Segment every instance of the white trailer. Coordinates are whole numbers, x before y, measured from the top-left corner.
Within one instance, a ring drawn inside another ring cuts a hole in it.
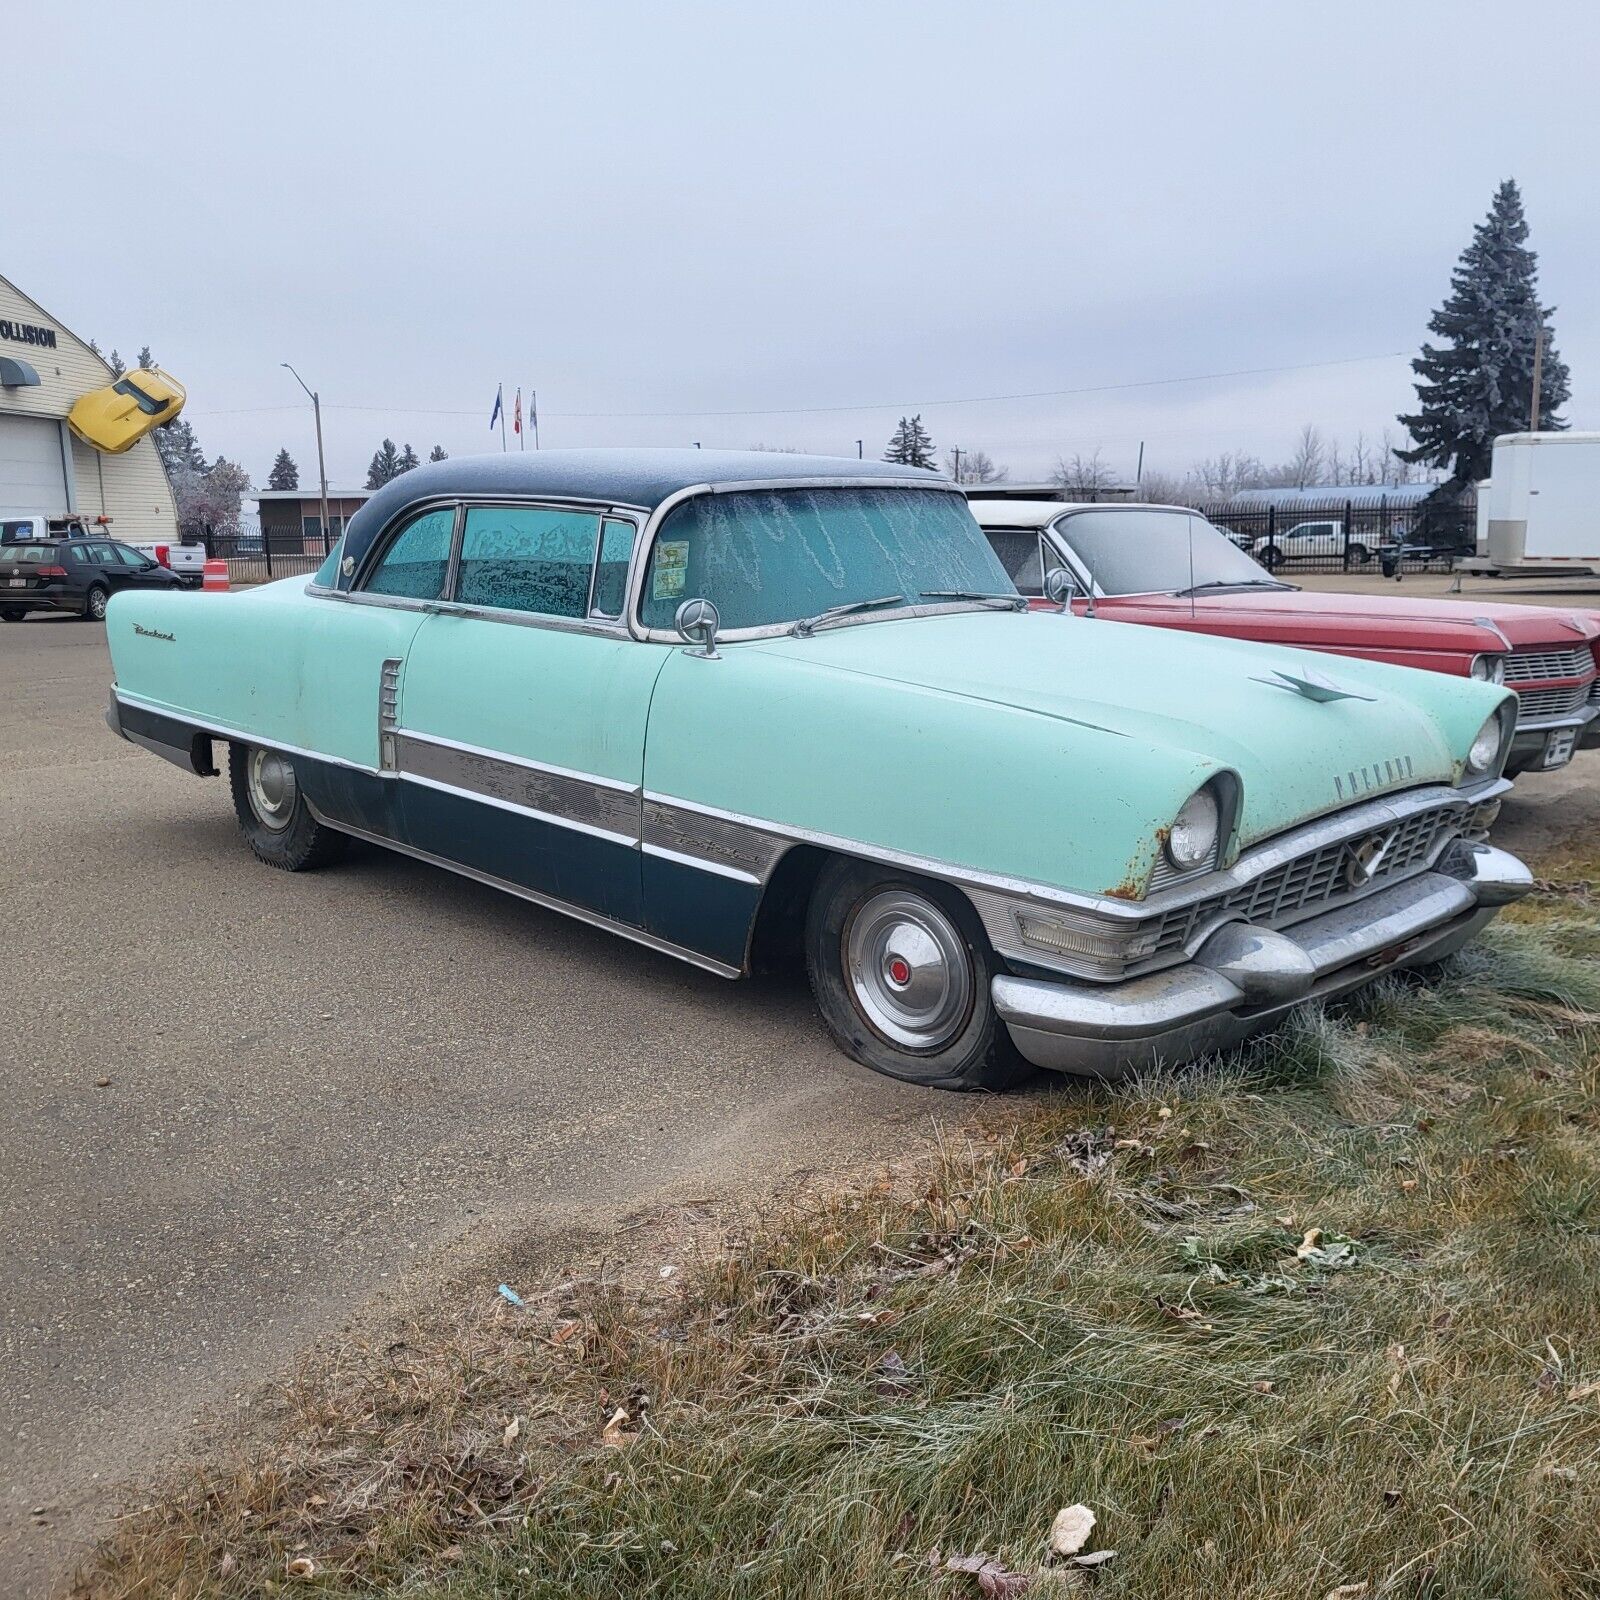
[[[1549,432],[1502,435],[1493,442],[1491,477],[1477,486],[1478,558],[1457,564],[1461,570],[1494,573],[1537,570],[1555,573],[1600,573],[1600,432]]]

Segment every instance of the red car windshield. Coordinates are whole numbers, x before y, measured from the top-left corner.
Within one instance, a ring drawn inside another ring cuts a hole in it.
[[[1134,507],[1074,513],[1057,524],[1057,530],[1105,596],[1184,592],[1201,588],[1254,587],[1290,588],[1276,580],[1198,512]]]

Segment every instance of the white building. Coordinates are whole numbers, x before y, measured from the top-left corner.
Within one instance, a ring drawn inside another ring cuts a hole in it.
[[[110,366],[82,340],[4,278],[0,276],[0,517],[75,513],[91,518],[110,518],[109,533],[115,538],[172,541],[178,536],[174,497],[154,441],[147,436],[123,454],[104,454],[71,435],[65,419],[78,397],[116,381]]]

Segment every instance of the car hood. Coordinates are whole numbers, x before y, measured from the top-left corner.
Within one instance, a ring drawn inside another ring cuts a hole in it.
[[[1201,628],[1210,623],[1277,638],[1288,636],[1322,648],[1395,648],[1469,654],[1530,647],[1565,648],[1600,637],[1600,619],[1594,612],[1492,602],[1473,597],[1457,600],[1393,594],[1339,595],[1319,591],[1237,591],[1190,598],[1166,593],[1100,601],[1101,612],[1125,620],[1143,620],[1168,625],[1194,620]]]
[[[889,619],[821,631],[809,639],[779,638],[738,647],[818,669],[876,678],[1032,714],[1192,756],[1197,770],[1232,769],[1243,782],[1243,806],[1237,842],[1247,844],[1375,794],[1430,783],[1458,783],[1465,751],[1484,721],[1509,695],[1489,685],[1356,659],[1334,662],[1317,654],[1207,636],[1110,626],[1102,621],[1039,613],[989,613]],[[1291,681],[1308,673],[1349,692],[1349,699],[1307,699]]]

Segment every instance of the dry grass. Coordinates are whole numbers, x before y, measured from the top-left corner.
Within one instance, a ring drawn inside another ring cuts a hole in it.
[[[1584,895],[1547,897],[1433,983],[1389,980],[1335,1015],[1311,1017],[1211,1070],[1018,1108],[1014,1131],[945,1150],[914,1185],[886,1180],[795,1208],[751,1240],[730,1242],[650,1287],[599,1280],[554,1286],[522,1312],[491,1302],[383,1346],[358,1347],[286,1387],[271,1436],[174,1484],[125,1521],[79,1577],[82,1596],[313,1594],[838,1597],[978,1595],[979,1578],[943,1568],[951,1553],[987,1552],[1039,1594],[1325,1596],[1551,1596],[1600,1593],[1600,1259],[1600,913]],[[1100,1519],[1089,1548],[1118,1552],[1092,1571],[1046,1557],[1052,1515],[1080,1501]]]

